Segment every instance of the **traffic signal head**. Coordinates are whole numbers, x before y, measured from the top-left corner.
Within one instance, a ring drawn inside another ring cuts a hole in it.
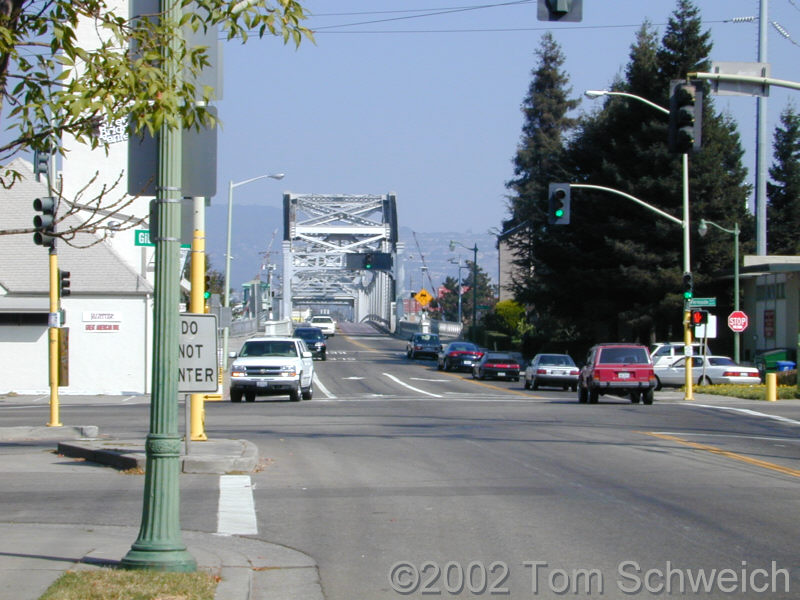
[[[52,248],[55,243],[55,219],[56,203],[54,197],[43,197],[34,199],[33,204],[34,209],[42,214],[35,215],[33,219],[33,224],[36,230],[33,235],[34,243],[45,247]]]
[[[702,92],[694,85],[681,80],[673,80],[670,85],[670,106],[668,142],[670,152],[684,154],[698,151],[701,146],[702,116]]]
[[[684,300],[690,300],[693,296],[693,278],[692,273],[686,272],[683,276],[683,294]]]
[[[570,188],[568,183],[550,183],[548,190],[548,224],[565,225],[570,223]]]
[[[63,297],[71,295],[71,291],[70,286],[71,286],[70,275],[71,275],[69,271],[58,269],[59,281],[59,297]]]
[[[374,255],[371,253],[367,253],[364,257],[364,269],[365,269],[369,270],[373,268],[374,264]]]
[[[704,310],[690,310],[690,323],[692,326],[703,325],[708,324],[708,311]]]
[[[541,21],[558,21],[577,22],[582,20],[582,0],[538,0],[537,9],[537,19]]]
[[[210,289],[211,285],[211,279],[210,275],[206,274],[205,276],[204,289],[204,294],[203,296],[206,301],[210,298],[211,293]]]

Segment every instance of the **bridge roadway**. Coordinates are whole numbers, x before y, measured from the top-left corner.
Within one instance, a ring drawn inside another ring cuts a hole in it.
[[[800,571],[797,566],[797,499],[800,489],[800,401],[750,402],[705,396],[686,404],[678,392],[658,392],[653,406],[636,405],[607,395],[596,405],[579,405],[574,393],[544,389],[531,393],[515,382],[473,381],[467,374],[438,372],[432,361],[406,359],[404,341],[345,324],[329,342],[329,360],[315,362],[318,383],[313,400],[295,403],[273,398],[250,403],[215,402],[206,404],[206,429],[210,437],[248,439],[259,447],[262,464],[252,478],[258,538],[300,550],[316,559],[327,600],[422,598],[516,598],[610,597],[797,598],[800,594]],[[87,514],[105,524],[136,525],[140,516],[141,478],[75,464],[51,467],[70,470],[70,477],[1,476],[0,491],[6,520],[42,522],[91,522]],[[98,425],[103,433],[119,437],[146,430],[147,401],[100,398],[65,400],[65,419]],[[219,489],[212,476],[182,476],[182,528],[214,532]],[[9,425],[31,417],[21,399],[12,399],[0,409]],[[701,575],[708,580],[709,593],[691,591]]]

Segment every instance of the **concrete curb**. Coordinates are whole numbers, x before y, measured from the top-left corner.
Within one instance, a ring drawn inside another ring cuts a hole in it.
[[[35,426],[0,427],[0,441],[25,441],[48,440],[81,439],[93,439],[97,438],[99,434],[99,430],[97,426],[87,425],[82,426],[61,426],[57,427]]]

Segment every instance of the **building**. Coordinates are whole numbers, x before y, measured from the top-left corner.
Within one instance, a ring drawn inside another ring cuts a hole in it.
[[[66,312],[63,326],[69,329],[69,386],[60,389],[61,394],[144,394],[150,392],[152,353],[152,332],[153,286],[113,249],[112,244],[87,233],[80,233],[70,245],[59,240],[56,245],[59,268],[70,272],[71,294],[62,299],[61,307]],[[48,345],[49,289],[49,259],[47,249],[34,244],[31,233],[0,235],[0,358],[4,367],[0,385],[0,393],[39,394],[49,392]],[[10,189],[0,189],[4,231],[30,230],[35,212],[32,205],[34,198],[48,195],[46,185],[36,181],[30,163],[18,158],[8,166],[20,172],[23,178]]]

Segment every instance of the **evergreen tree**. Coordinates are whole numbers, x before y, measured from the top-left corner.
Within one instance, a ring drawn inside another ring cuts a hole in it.
[[[789,106],[782,113],[780,119],[782,125],[776,128],[774,136],[774,162],[769,171],[772,182],[767,182],[768,245],[770,254],[785,255],[800,255],[800,191],[800,117],[793,107]]]

